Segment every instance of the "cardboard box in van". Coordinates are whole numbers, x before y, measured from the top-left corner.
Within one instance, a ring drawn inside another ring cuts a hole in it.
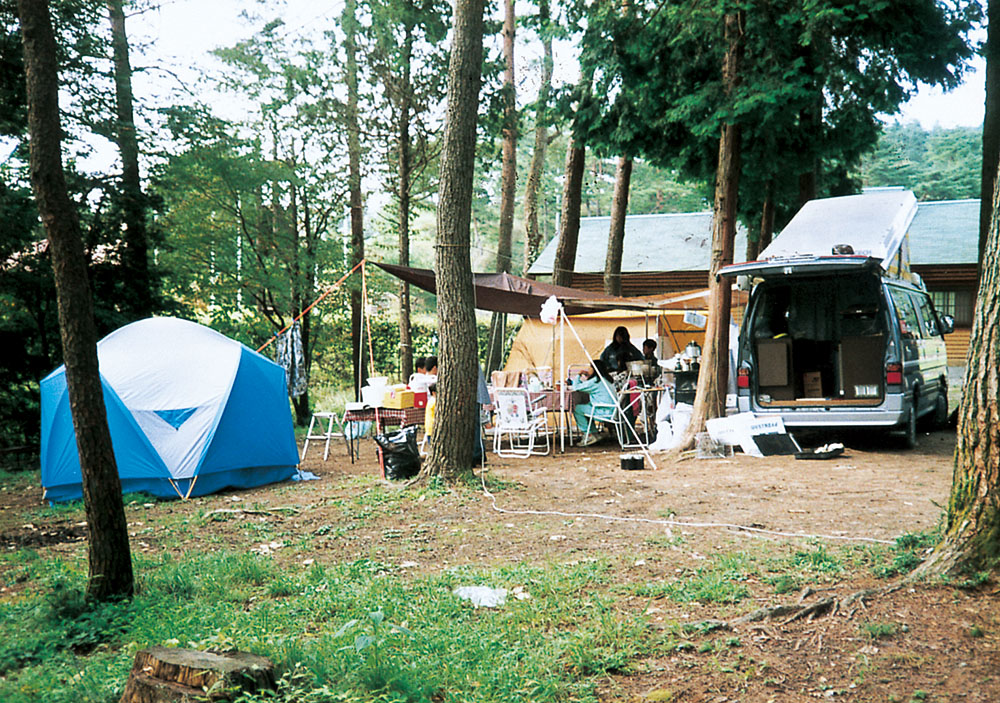
[[[822,373],[817,371],[803,373],[803,397],[808,398],[818,398],[823,397],[822,386]]]

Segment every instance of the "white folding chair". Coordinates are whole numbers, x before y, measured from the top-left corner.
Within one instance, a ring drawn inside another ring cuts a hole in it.
[[[493,391],[496,416],[493,437],[493,450],[496,455],[524,458],[534,455],[548,455],[551,449],[548,421],[548,411],[543,407],[535,407],[527,390],[520,388],[498,388]],[[535,444],[539,438],[544,438],[544,452]]]
[[[583,430],[583,436],[581,440],[581,445],[586,447],[595,422],[603,423],[606,425],[613,425],[615,430],[616,436],[620,446],[624,446],[627,429],[624,426],[625,421],[622,416],[619,409],[614,404],[598,403],[592,403],[592,413],[587,416],[587,422],[586,426]],[[595,419],[598,409],[605,409],[610,411],[611,414],[609,419]]]

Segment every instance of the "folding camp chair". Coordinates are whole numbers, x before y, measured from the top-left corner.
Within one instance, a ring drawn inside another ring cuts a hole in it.
[[[314,412],[305,438],[300,461],[304,461],[308,448],[310,440],[325,440],[323,460],[328,460],[330,440],[335,437],[343,437],[353,463],[353,449],[350,440],[344,430],[344,424],[341,418],[331,412]],[[316,434],[313,430],[318,418],[321,422]],[[334,432],[335,422],[340,431]],[[326,421],[326,430],[323,430],[323,421]]]
[[[497,455],[524,458],[534,455],[548,455],[551,450],[550,435],[546,407],[535,407],[527,390],[520,388],[495,388],[494,393],[494,402],[496,414],[493,437],[493,450]],[[544,438],[544,452],[536,447],[536,443],[539,438]]]

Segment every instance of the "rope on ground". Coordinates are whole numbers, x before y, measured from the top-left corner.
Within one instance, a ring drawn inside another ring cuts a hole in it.
[[[729,523],[709,522],[694,522],[673,520],[616,516],[593,513],[579,513],[558,511],[518,510],[502,508],[497,505],[496,497],[486,488],[485,477],[485,470],[480,475],[482,487],[485,495],[491,499],[494,511],[505,514],[547,516],[578,518],[590,518],[616,522],[631,522],[662,525],[674,527],[701,528],[721,528],[748,532],[776,537],[802,539],[818,539],[894,545],[895,540],[886,540],[869,537],[861,537],[800,533],[791,533]]]

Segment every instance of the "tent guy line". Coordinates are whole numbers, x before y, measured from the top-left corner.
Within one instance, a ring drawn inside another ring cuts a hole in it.
[[[704,522],[690,522],[665,519],[640,518],[608,515],[595,513],[579,513],[558,511],[518,510],[502,508],[497,505],[496,497],[488,489],[485,483],[484,472],[480,472],[480,478],[484,494],[491,499],[493,511],[504,514],[566,517],[575,518],[590,518],[616,522],[632,522],[662,525],[676,527],[701,528],[723,528],[785,538],[806,539],[818,539],[873,543],[890,545],[895,544],[895,540],[886,540],[869,537],[799,533],[791,533],[728,523]]]
[[[342,283],[355,272],[358,268],[363,266],[367,260],[364,258],[338,280],[334,283],[286,326],[282,329],[276,332],[263,344],[256,350],[259,354],[276,339],[291,328],[294,324],[311,311],[315,306],[329,295],[339,288]]]

